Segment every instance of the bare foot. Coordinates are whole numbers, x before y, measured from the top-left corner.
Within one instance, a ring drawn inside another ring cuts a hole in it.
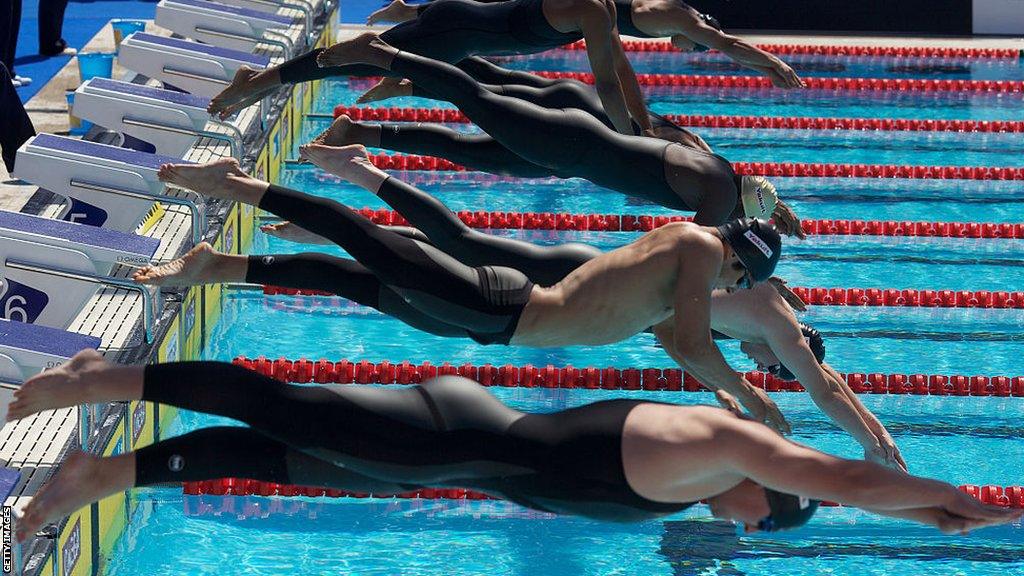
[[[204,164],[163,164],[158,171],[159,180],[209,196],[230,198],[229,176],[248,177],[241,169],[237,160],[233,158],[224,158]]]
[[[390,64],[391,56],[398,51],[378,38],[378,34],[373,32],[366,32],[347,40],[335,44],[321,52],[317,58],[317,64],[321,67],[329,67],[350,64],[367,64],[387,68]]]
[[[244,66],[236,72],[230,85],[213,98],[209,104],[207,110],[211,115],[215,115],[222,119],[226,118],[235,112],[260,100],[269,91],[254,87],[252,80],[260,71]]]
[[[360,125],[352,121],[348,115],[339,115],[327,129],[312,140],[310,144],[317,144],[327,146],[340,146],[359,143],[353,136],[353,127],[357,127]]]
[[[102,458],[75,451],[61,464],[57,472],[35,495],[26,507],[16,525],[16,537],[19,542],[24,542],[35,534],[45,525],[68,515],[83,507],[123,488],[119,486],[112,486]]]
[[[385,100],[396,97],[405,96],[412,96],[413,92],[413,86],[412,82],[406,79],[402,79],[386,77],[362,95],[357,98],[356,103],[366,103]]]
[[[87,349],[79,352],[64,364],[31,377],[14,392],[14,399],[8,406],[7,421],[14,421],[42,411],[69,407],[84,403],[86,399],[85,388],[89,375],[110,366],[100,353],[92,349]]]
[[[300,151],[303,157],[307,159],[317,166],[346,180],[355,181],[366,172],[367,168],[376,169],[367,157],[367,151],[365,147],[357,144],[339,147],[327,146],[316,144],[309,144],[300,147]]]
[[[269,235],[278,238],[299,243],[324,245],[333,243],[329,240],[296,225],[291,222],[280,222],[282,223],[269,224],[261,226],[260,230]]]
[[[133,274],[133,281],[142,284],[162,286],[164,285],[187,286],[201,285],[221,281],[223,260],[225,255],[215,251],[209,243],[203,242],[193,248],[183,256],[163,265],[142,267]]]
[[[402,0],[393,0],[389,5],[372,13],[367,19],[367,25],[373,25],[382,22],[399,23],[411,20],[417,17],[417,7],[406,3]]]

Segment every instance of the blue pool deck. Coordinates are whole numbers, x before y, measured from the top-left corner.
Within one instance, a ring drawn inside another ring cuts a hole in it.
[[[77,408],[47,412],[5,426],[0,436],[0,457],[7,466],[22,470],[22,478],[5,504],[20,511],[74,446],[89,445],[91,450],[108,455],[152,442],[159,429],[157,407],[135,402],[118,408],[96,407],[80,412]],[[67,329],[101,339],[99,350],[112,360],[125,362],[196,357],[203,342],[202,330],[217,317],[220,287],[210,290],[191,290],[171,298],[170,303],[161,298],[155,346],[141,345],[136,327],[141,313],[139,294],[112,288],[98,290]],[[24,562],[28,574],[60,573],[79,576],[96,572],[102,555],[123,532],[134,503],[123,494],[74,514],[68,522],[59,524],[53,538],[39,538],[22,547],[16,561]],[[65,91],[79,85],[76,59],[71,60],[29,100],[27,107],[39,133],[67,134],[68,120]],[[192,220],[186,207],[168,204],[137,231],[149,247],[160,241],[152,261],[171,260],[191,247]],[[12,181],[7,173],[0,174],[0,208],[52,218],[60,206],[51,202],[51,195],[23,182]],[[281,101],[265,135],[257,137],[252,152],[260,155],[261,166],[267,166],[268,142],[283,149],[286,134],[295,131],[290,119],[300,117],[299,101],[308,102],[313,90],[295,91],[296,97]],[[246,210],[248,226],[244,238],[240,230],[241,210],[210,205],[217,224],[204,232],[205,238],[230,252],[236,252],[243,241],[249,243],[254,211]],[[184,159],[202,163],[230,154],[225,142],[202,137]],[[120,13],[109,9],[98,31],[84,46],[93,51],[114,51],[113,38],[107,20]],[[245,132],[264,130],[258,106],[241,112],[234,122]],[[124,279],[134,268],[120,264],[111,273]],[[256,53],[282,61],[276,50],[260,48]],[[115,65],[114,78],[131,79],[127,70]],[[295,42],[301,35],[297,25],[285,31]],[[80,418],[88,418],[92,424],[87,430],[79,426]],[[184,196],[181,192],[170,189],[167,196]],[[170,422],[174,414],[166,410],[162,416]],[[150,25],[150,32],[167,35],[158,29]],[[295,17],[299,13],[287,10],[282,13]],[[325,32],[320,39],[325,40],[334,34]],[[218,131],[212,123],[207,129]]]

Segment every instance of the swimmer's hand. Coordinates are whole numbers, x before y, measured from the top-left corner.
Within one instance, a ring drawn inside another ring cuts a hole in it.
[[[806,234],[802,229],[800,220],[789,206],[779,199],[773,212],[773,222],[780,233],[802,239],[806,239]]]
[[[783,435],[789,435],[791,432],[791,428],[788,422],[782,414],[774,401],[770,399],[765,391],[755,387],[751,386],[754,399],[746,406],[755,420],[762,422],[771,428]]]
[[[780,60],[775,66],[767,70],[767,74],[773,85],[780,88],[802,88],[807,87],[803,81],[790,66]]]
[[[794,292],[787,286],[787,281],[777,276],[772,276],[767,281],[779,294],[783,299],[793,310],[802,312],[807,310],[806,303]]]
[[[731,412],[741,418],[749,418],[742,410],[737,400],[730,394],[722,390],[717,390],[715,393],[716,400],[722,408]]]
[[[751,416],[744,413],[739,403],[734,396],[723,390],[715,390],[715,398],[722,408],[731,412],[742,419],[752,419],[764,422],[770,427],[785,435],[791,432],[790,426],[774,403],[762,390],[754,388],[761,394],[755,394],[762,403],[764,410],[751,410]]]
[[[883,442],[881,446],[869,450],[865,450],[865,459],[890,468],[904,472],[908,472],[908,468],[899,450],[891,440],[887,442]]]
[[[981,510],[973,512],[971,516],[965,517],[940,506],[895,510],[880,510],[864,508],[869,511],[880,515],[911,520],[938,528],[945,534],[957,534],[966,535],[972,530],[990,526],[1005,524],[1018,520],[1024,511],[984,504],[970,496],[962,493],[966,498],[976,501]]]
[[[946,534],[964,534],[973,529],[1009,523],[1020,518],[1024,511],[985,504],[979,500],[961,491],[951,485],[946,500],[939,508],[946,514],[936,514],[937,525]]]

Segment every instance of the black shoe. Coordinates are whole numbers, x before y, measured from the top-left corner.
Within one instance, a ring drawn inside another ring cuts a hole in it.
[[[44,56],[53,56],[62,55],[73,56],[77,54],[77,50],[73,48],[69,48],[66,41],[61,38],[58,42],[46,48],[40,48],[40,54]]]

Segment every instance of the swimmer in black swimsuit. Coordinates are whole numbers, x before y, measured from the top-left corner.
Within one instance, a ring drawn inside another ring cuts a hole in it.
[[[490,92],[521,99],[542,107],[551,109],[576,108],[589,113],[611,129],[615,129],[602,107],[600,101],[592,86],[576,80],[546,78],[523,71],[505,69],[483,58],[471,56],[455,65],[469,74]],[[481,147],[501,146],[486,135],[470,135],[434,125],[403,123],[383,123],[388,135],[387,144],[380,147],[403,152],[429,154],[447,158],[455,162],[494,173],[507,170],[509,175],[532,177],[517,171],[530,169],[521,166],[524,161],[507,152],[498,154],[504,159],[509,159],[516,169],[503,168],[505,163],[487,160],[492,155],[482,152]],[[358,99],[356,103],[365,103],[403,96],[412,96],[435,99],[440,96],[419,89],[406,79],[385,78]],[[653,136],[712,153],[711,148],[702,138],[662,116],[649,111]],[[425,141],[436,150],[442,153],[421,152],[414,148],[418,142]],[[462,155],[480,162],[486,162],[489,167],[482,167],[450,157]],[[336,145],[355,143],[378,147],[373,143],[356,140],[332,143]],[[640,125],[634,125],[634,135],[641,135]],[[545,175],[551,175],[549,170],[544,170]],[[421,129],[430,131],[421,134]]]
[[[595,117],[579,109],[547,109],[523,100],[491,92],[465,72],[451,65],[394,49],[369,32],[332,48],[335,57],[374,65],[410,79],[421,89],[453,103],[485,132],[514,154],[561,177],[583,177],[600,186],[678,210],[695,211],[694,222],[705,225],[716,225],[740,216],[770,218],[775,210],[777,199],[774,187],[762,177],[737,176],[729,162],[720,156],[656,138],[620,134],[609,129]]]
[[[471,488],[542,511],[620,522],[642,521],[676,513],[705,498],[714,515],[744,523],[749,531],[795,528],[810,520],[821,500],[831,500],[933,525],[949,533],[1014,521],[1023,511],[985,505],[944,482],[914,477],[867,462],[843,460],[788,441],[762,426],[726,410],[704,406],[680,406],[633,400],[609,400],[548,414],[525,413],[509,408],[472,381],[449,375],[414,386],[366,387],[357,385],[299,386],[286,384],[237,366],[215,362],[186,362],[138,366],[111,365],[93,350],[85,350],[60,367],[32,378],[19,388],[7,412],[10,421],[45,410],[118,401],[149,401],[240,420],[251,428],[206,428],[127,453],[105,458],[76,452],[62,465],[56,477],[34,497],[16,526],[19,542],[49,523],[103,497],[134,487],[233,476],[259,480],[388,493],[431,487]]]
[[[736,395],[755,417],[785,431],[785,420],[771,400],[728,366],[710,338],[709,302],[713,288],[749,287],[770,277],[781,253],[781,237],[764,220],[738,220],[714,229],[686,223],[670,223],[614,251],[596,254],[583,246],[546,248],[493,239],[464,241],[451,214],[426,227],[436,246],[376,225],[340,203],[261,182],[241,172],[236,161],[227,159],[203,165],[164,165],[159,172],[162,180],[217,198],[258,205],[346,249],[359,263],[323,255],[246,257],[218,254],[205,242],[171,264],[138,270],[134,280],[146,284],[195,285],[222,282],[268,282],[335,292],[388,313],[395,312],[411,326],[446,336],[467,336],[483,344],[497,343],[537,347],[608,344],[632,336],[676,314],[672,325],[678,328],[672,351],[703,383]],[[421,201],[367,162],[364,149],[354,146],[344,149],[308,145],[303,152],[317,164],[399,204],[415,205]],[[524,267],[539,280],[557,281],[546,288],[519,269],[495,265],[495,260]],[[466,259],[462,261],[440,249],[441,245]],[[691,295],[677,300],[680,290]]]
[[[601,100],[591,84],[565,78],[547,78],[526,72],[506,69],[478,56],[472,56],[461,61],[456,66],[479,82],[488,91],[525,100],[543,108],[577,108],[596,118],[611,130],[615,128],[601,106]],[[653,136],[664,139],[707,152],[712,152],[711,147],[702,138],[661,115],[648,111]],[[393,78],[385,78],[355,101],[359,104],[401,96],[417,96],[427,98],[438,98],[436,94],[419,89],[408,80]],[[388,128],[400,133],[409,131],[411,124],[386,124]],[[633,135],[640,135],[643,131],[637,123],[633,125]],[[393,148],[400,152],[417,152]],[[342,143],[365,143],[360,141]],[[412,140],[418,139],[411,135]]]
[[[382,38],[390,44],[411,52],[452,63],[477,54],[529,54],[585,39],[598,94],[608,116],[619,131],[631,134],[631,117],[645,130],[650,130],[642,91],[615,29],[614,3],[610,0],[513,0],[489,4],[465,0],[439,0],[426,7],[419,18],[399,25],[383,33]],[[210,101],[209,112],[224,117],[245,106],[251,105],[281,85],[309,81],[330,76],[379,75],[381,71],[372,67],[333,62],[330,50],[318,49],[261,72],[245,68],[240,70],[229,87]],[[328,67],[320,69],[318,62]]]
[[[724,32],[718,20],[708,14],[701,13],[681,0],[612,0],[616,8],[616,23],[619,34],[645,39],[669,37],[672,44],[679,50],[699,52],[715,49],[731,58],[739,64],[768,76],[776,87],[785,88],[803,87],[803,83],[792,68],[776,57],[736,37]],[[368,23],[385,22],[404,22],[418,18],[428,4],[408,4],[403,0],[393,0],[390,5],[369,15]],[[475,0],[479,2],[489,2],[501,0]]]
[[[799,380],[822,411],[860,443],[868,460],[905,470],[906,466],[894,441],[882,423],[863,405],[839,374],[824,362],[824,343],[817,331],[798,323],[793,310],[806,310],[806,306],[780,279],[775,278],[744,291],[715,291],[711,303],[711,323],[713,338],[734,338],[742,341],[741,349],[763,368],[786,380]],[[551,286],[603,252],[592,246],[576,243],[542,246],[519,240],[486,234],[470,228],[433,196],[383,172],[367,162],[360,166],[365,175],[377,174],[375,181],[383,181],[378,189],[367,188],[390,205],[418,229],[401,231],[407,235],[418,233],[417,240],[430,243],[468,266],[500,265],[522,271],[534,284]],[[328,291],[390,315],[423,331],[447,337],[470,337],[465,331],[419,312],[387,288],[371,271],[354,262],[309,253],[277,256],[267,265],[258,257],[249,257],[246,282]],[[329,245],[332,241],[307,232],[290,222],[262,227],[265,232],[293,241]],[[670,318],[651,330],[671,356],[674,324]],[[213,252],[209,267],[216,270],[232,270],[240,256]],[[740,395],[740,401],[759,414],[759,403],[771,402],[760,397]],[[187,274],[187,266],[166,265],[175,271],[161,281],[175,284],[173,274]],[[143,270],[138,275],[160,276],[159,271]],[[352,180],[365,184],[372,180],[360,176]],[[224,277],[207,281],[231,281],[236,279]]]

